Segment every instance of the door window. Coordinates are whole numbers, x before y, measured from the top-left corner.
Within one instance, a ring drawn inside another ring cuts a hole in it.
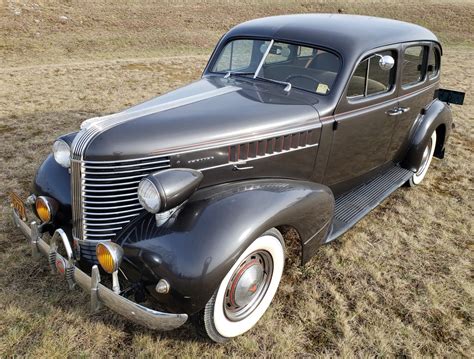
[[[424,60],[426,56],[427,52],[427,46],[410,46],[405,49],[404,53],[403,62],[402,85],[406,86],[410,86],[418,83],[423,81],[425,77],[425,71]]]
[[[374,54],[361,62],[357,67],[349,83],[347,93],[347,97],[363,97],[388,92],[392,88],[396,71],[396,62],[392,69],[388,70],[383,70],[379,65],[380,57]],[[388,55],[396,59],[396,53],[390,50],[377,53],[379,55],[384,56]]]

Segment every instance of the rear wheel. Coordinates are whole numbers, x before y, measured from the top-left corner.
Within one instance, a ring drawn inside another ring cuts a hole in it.
[[[283,239],[281,233],[275,229],[271,229],[255,240],[242,254],[222,281],[220,285],[199,316],[198,321],[200,332],[206,335],[215,342],[224,342],[233,337],[243,334],[254,326],[263,315],[269,306],[277,290],[282,274],[285,260]]]
[[[408,181],[409,186],[413,187],[419,184],[424,178],[427,172],[433,157],[434,152],[436,144],[437,137],[436,135],[436,131],[434,131],[423,153],[421,164],[419,169]]]

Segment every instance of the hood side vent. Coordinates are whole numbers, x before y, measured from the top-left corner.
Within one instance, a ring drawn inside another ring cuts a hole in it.
[[[262,140],[239,144],[229,146],[229,163],[250,160],[275,154],[287,152],[317,145],[317,131],[311,130],[299,132],[282,136],[274,137]]]

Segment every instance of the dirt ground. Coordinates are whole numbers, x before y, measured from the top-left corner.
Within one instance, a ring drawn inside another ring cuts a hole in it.
[[[320,1],[243,1],[239,4],[228,1],[147,1],[131,5],[124,1],[93,2],[83,1],[0,1],[0,196],[0,357],[18,355],[36,357],[227,356],[239,357],[260,356],[414,356],[474,357],[473,313],[474,309],[473,252],[473,178],[474,48],[474,2],[460,1],[414,3],[409,1],[344,3]],[[191,325],[166,333],[153,332],[132,324],[107,310],[95,315],[88,313],[88,295],[77,290],[68,292],[66,284],[51,277],[46,261],[32,262],[25,241],[10,221],[7,194],[12,189],[26,197],[36,169],[51,149],[52,143],[57,136],[77,129],[83,120],[99,114],[107,114],[166,92],[199,77],[214,43],[232,25],[250,18],[279,13],[339,11],[391,17],[419,23],[432,29],[443,41],[442,87],[466,91],[465,106],[452,106],[455,126],[443,161],[435,160],[423,184],[415,189],[401,188],[335,243],[322,248],[306,267],[289,266],[272,306],[257,326],[247,334],[224,345],[216,345],[198,337]]]

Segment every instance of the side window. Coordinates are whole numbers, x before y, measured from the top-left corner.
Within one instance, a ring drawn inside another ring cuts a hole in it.
[[[367,72],[368,60],[363,60],[357,67],[349,83],[348,91],[347,92],[347,96],[350,97],[363,96],[365,93],[365,87]]]
[[[391,78],[393,73],[394,67],[389,71],[383,70],[379,65],[380,57],[372,57],[369,61],[369,70],[367,86],[367,95],[371,95],[386,92],[390,90],[391,86]],[[389,55],[394,57],[391,51],[386,51],[379,53],[383,56]]]
[[[427,51],[427,46],[410,46],[405,49],[403,57],[402,85],[408,86],[413,85],[424,80],[425,74],[424,58],[425,58]]]
[[[391,70],[384,70],[379,66],[380,56],[371,55],[365,60],[360,63],[356,69],[349,83],[347,93],[347,97],[351,97],[368,96],[387,92],[391,89],[394,82],[394,77],[396,69],[396,64]],[[392,51],[383,51],[376,54],[383,56],[387,55],[392,56],[396,61],[396,52]]]
[[[312,57],[315,51],[313,48],[309,47],[299,46],[298,48],[298,52],[297,56],[300,57]]]
[[[438,74],[440,66],[440,55],[439,51],[436,47],[432,47],[429,55],[427,69],[427,73],[430,79],[436,77]]]

